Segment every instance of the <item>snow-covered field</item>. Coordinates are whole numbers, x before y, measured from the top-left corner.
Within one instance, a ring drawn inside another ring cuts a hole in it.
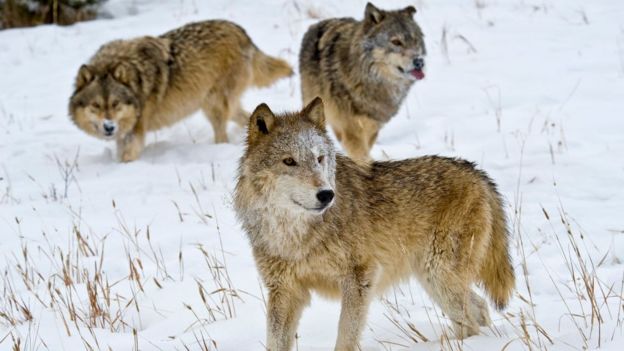
[[[241,24],[264,52],[283,57],[296,66],[300,40],[309,25],[325,17],[362,16],[365,1],[244,0],[111,1],[105,7],[115,17],[66,27],[47,26],[0,31],[0,301],[0,350],[263,350],[265,330],[265,300],[247,241],[234,216],[231,197],[244,131],[232,124],[229,130],[231,144],[213,145],[211,125],[199,114],[171,128],[149,136],[147,149],[138,161],[125,165],[114,161],[114,145],[93,139],[77,129],[68,118],[67,105],[76,71],[101,44],[113,39],[160,33],[194,20],[225,18]],[[426,154],[454,155],[476,161],[498,182],[507,201],[507,211],[514,232],[512,252],[517,278],[517,291],[506,313],[493,312],[494,327],[461,342],[452,338],[447,321],[415,281],[397,287],[373,304],[361,343],[363,350],[522,350],[624,349],[624,3],[620,0],[423,0],[415,2],[428,47],[428,77],[413,88],[400,112],[382,131],[372,154],[376,159],[415,157]],[[334,346],[340,304],[315,297],[303,316],[297,339],[298,350],[329,350]],[[295,76],[267,89],[247,92],[243,102],[248,111],[265,101],[275,110],[300,109],[299,79]],[[377,1],[381,8],[396,8],[408,5],[407,1]]]

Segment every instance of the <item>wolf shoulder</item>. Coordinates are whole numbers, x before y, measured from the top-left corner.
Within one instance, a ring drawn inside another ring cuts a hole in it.
[[[343,18],[333,18],[324,20],[310,26],[304,35],[302,42],[300,54],[300,64],[312,63],[319,62],[323,56],[321,52],[329,48],[328,43],[334,43],[340,38],[348,38],[353,37],[355,27],[359,22],[353,18],[345,17]]]

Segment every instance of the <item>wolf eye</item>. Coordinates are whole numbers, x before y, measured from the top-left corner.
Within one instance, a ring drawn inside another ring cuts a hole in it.
[[[320,157],[319,155],[317,159],[318,163],[322,163],[324,161],[324,157],[322,154]]]
[[[119,105],[119,101],[114,101],[111,103],[111,107],[114,109],[118,107]]]
[[[404,45],[403,42],[399,39],[395,39],[397,38],[393,39],[392,38],[391,42],[394,46],[401,47],[405,46]]]
[[[291,157],[290,157],[283,159],[283,163],[288,166],[296,166],[297,164],[295,160]]]

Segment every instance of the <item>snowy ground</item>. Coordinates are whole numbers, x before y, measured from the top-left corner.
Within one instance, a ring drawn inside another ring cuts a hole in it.
[[[299,42],[306,28],[320,18],[346,16],[361,18],[365,1],[181,1],[110,0],[106,9],[116,17],[65,27],[50,26],[0,31],[0,260],[2,269],[0,307],[0,350],[102,350],[263,350],[265,327],[265,300],[246,239],[233,215],[231,195],[244,130],[230,126],[231,145],[213,145],[211,125],[199,114],[169,129],[152,134],[141,160],[128,164],[114,162],[114,146],[84,135],[69,120],[66,108],[76,70],[107,40],[160,33],[188,22],[211,18],[225,18],[242,24],[260,49],[296,64]],[[400,286],[373,304],[361,343],[364,350],[510,350],[533,349],[565,350],[601,348],[623,350],[624,222],[624,3],[620,1],[546,0],[416,0],[417,18],[424,30],[429,51],[427,79],[414,87],[399,114],[382,130],[372,155],[377,159],[414,157],[426,154],[454,155],[476,161],[501,185],[514,231],[513,255],[519,288],[505,314],[493,313],[494,327],[461,343],[449,336],[448,322],[415,282]],[[327,350],[333,348],[340,304],[314,297],[299,326],[298,350]],[[267,89],[247,92],[243,102],[248,110],[265,101],[275,110],[300,109],[298,76]],[[406,6],[407,1],[376,2],[386,8]]]

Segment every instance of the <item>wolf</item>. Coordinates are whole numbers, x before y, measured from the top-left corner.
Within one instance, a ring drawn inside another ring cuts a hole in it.
[[[146,132],[156,130],[171,125],[201,109],[213,125],[216,143],[227,143],[226,125],[228,120],[233,120],[245,126],[248,114],[241,108],[239,98],[249,86],[263,87],[268,86],[278,79],[293,75],[293,70],[285,60],[265,55],[252,41],[243,28],[231,22],[222,20],[211,20],[188,24],[157,37],[147,36],[126,40],[116,40],[103,45],[89,61],[80,67],[75,82],[75,89],[70,99],[69,110],[73,122],[86,133],[105,140],[116,140],[119,159],[124,162],[132,161],[138,158],[143,149]]]
[[[291,349],[302,310],[310,301],[311,290],[327,297],[341,298],[341,310],[335,350],[356,350],[371,299],[399,281],[415,276],[430,296],[450,319],[459,338],[478,334],[480,326],[491,324],[487,304],[470,286],[479,282],[498,309],[506,308],[516,281],[509,254],[509,236],[503,202],[494,183],[486,173],[465,160],[433,156],[396,161],[359,163],[336,152],[325,128],[324,104],[320,98],[316,98],[299,113],[274,114],[266,104],[259,105],[251,115],[244,153],[240,161],[238,178],[234,193],[234,205],[237,216],[250,241],[257,268],[268,291],[267,328],[267,349],[273,351],[286,351]]]
[[[321,97],[325,103],[327,119],[348,155],[357,160],[366,161],[370,159],[369,153],[376,140],[379,131],[397,112],[412,85],[425,77],[425,61],[426,49],[422,30],[413,18],[417,10],[412,6],[394,11],[384,11],[369,3],[365,7],[364,19],[360,21],[350,18],[337,18],[324,20],[310,27],[303,37],[299,59],[303,103],[307,104],[317,96]]]

